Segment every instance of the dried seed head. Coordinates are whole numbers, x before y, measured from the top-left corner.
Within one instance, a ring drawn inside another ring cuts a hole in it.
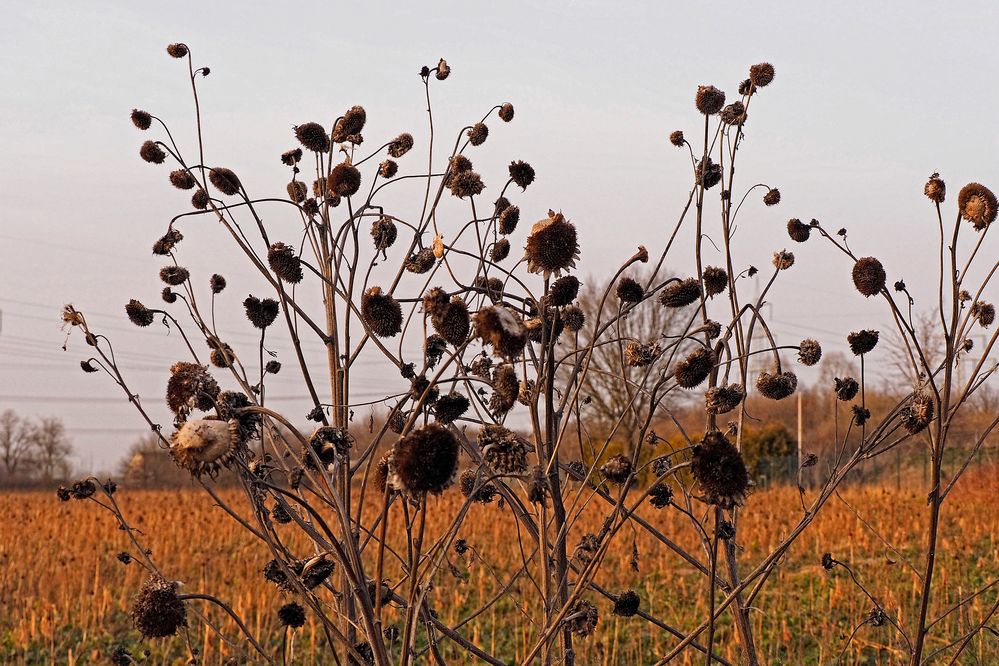
[[[293,284],[301,282],[304,277],[300,259],[297,255],[293,247],[281,242],[276,242],[268,249],[268,265],[280,279]]]
[[[575,267],[575,263],[579,256],[579,248],[576,227],[561,214],[550,210],[548,217],[534,224],[526,243],[525,250],[529,272],[543,274],[547,277],[552,274],[559,275],[563,272]]]
[[[178,294],[172,290],[169,286],[164,287],[161,293],[162,300],[168,304],[172,304],[176,302],[178,298]]]
[[[503,306],[488,306],[481,309],[476,313],[474,322],[476,335],[481,338],[484,344],[492,345],[494,355],[513,360],[519,356],[527,342],[527,334],[522,321],[512,312]]]
[[[504,260],[509,254],[511,247],[509,240],[503,238],[496,242],[491,249],[490,254],[490,260],[495,263],[498,263]]]
[[[304,202],[308,195],[308,187],[303,181],[292,181],[287,184],[286,190],[290,199],[295,202],[298,203]]]
[[[167,405],[177,416],[181,421],[187,418],[191,411],[195,409],[206,411],[213,409],[220,390],[216,381],[208,372],[207,367],[195,363],[183,362],[176,362],[170,369],[171,376],[167,383],[166,400]]]
[[[746,109],[744,104],[738,100],[725,106],[722,110],[720,115],[722,122],[728,125],[740,125],[745,123],[747,119]]]
[[[510,162],[509,169],[509,174],[512,181],[524,190],[535,180],[535,171],[531,165],[521,160]]]
[[[700,284],[696,278],[687,278],[689,279],[669,283],[660,293],[659,299],[661,304],[666,307],[675,308],[685,307],[692,304],[700,299],[702,293]]]
[[[239,446],[238,424],[234,421],[198,419],[184,422],[176,432],[171,436],[170,453],[177,465],[197,476],[206,473],[213,477],[221,467],[229,463],[235,455]]]
[[[303,152],[301,148],[294,148],[296,149],[291,149],[282,153],[281,158],[282,163],[288,166],[293,166],[297,164],[302,160]]]
[[[795,259],[793,253],[784,250],[774,253],[773,258],[773,265],[779,270],[786,270],[793,266]]]
[[[582,329],[585,324],[585,315],[581,308],[577,306],[569,306],[562,309],[561,318],[566,329],[572,332],[577,332]]]
[[[976,301],[970,309],[970,314],[982,327],[987,328],[995,321],[995,308],[992,304],[982,301]]]
[[[707,390],[705,394],[705,409],[707,413],[717,415],[729,412],[736,408],[741,402],[745,396],[745,389],[742,384],[734,383],[722,386],[712,387]]]
[[[146,327],[153,323],[156,314],[151,310],[147,308],[139,301],[135,299],[131,299],[125,306],[125,310],[129,320],[135,325],[141,327]]]
[[[454,295],[430,320],[435,330],[448,342],[457,347],[464,343],[467,338],[471,328],[470,317],[467,306],[462,298]]]
[[[487,504],[493,501],[496,497],[498,493],[496,486],[491,483],[481,483],[477,484],[477,472],[473,469],[468,469],[459,477],[459,487],[462,495],[476,502]]]
[[[224,290],[227,284],[225,278],[219,274],[213,274],[210,279],[210,289],[213,294],[219,294]]]
[[[194,208],[198,210],[206,210],[210,202],[210,198],[207,192],[203,188],[198,188],[196,192],[192,196],[191,203]]]
[[[962,217],[971,222],[976,230],[980,231],[984,229],[996,219],[997,213],[997,199],[993,192],[988,188],[978,183],[970,183],[961,189],[958,196],[958,206]]]
[[[799,346],[799,361],[804,365],[809,366],[813,366],[818,363],[822,356],[822,348],[818,341],[809,338],[802,340]]]
[[[239,191],[241,186],[241,182],[235,173],[230,169],[222,167],[217,167],[210,170],[209,179],[213,186],[225,195],[231,196],[236,195]]]
[[[374,285],[363,293],[361,303],[361,310],[365,323],[377,337],[393,337],[401,331],[402,315],[400,304],[390,294],[384,293],[380,287]]]
[[[169,55],[174,58],[182,58],[188,55],[189,51],[187,46],[182,43],[172,43],[167,46],[166,50]]]
[[[457,392],[452,392],[442,396],[435,402],[434,411],[437,421],[443,424],[450,424],[459,418],[468,410],[470,403],[466,396]]]
[[[781,372],[776,370],[774,372],[764,371],[760,373],[756,385],[761,395],[772,400],[781,400],[786,398],[793,394],[797,386],[797,377],[792,371],[785,371]]]
[[[497,367],[494,372],[491,383],[492,393],[489,403],[490,411],[498,417],[508,412],[517,401],[520,391],[520,383],[514,368],[511,364],[504,363]]]
[[[574,276],[568,275],[557,279],[551,285],[547,297],[548,304],[556,307],[561,306],[568,305],[576,299],[580,286],[580,281]]]
[[[154,575],[147,578],[133,602],[130,614],[134,626],[145,638],[160,638],[174,635],[180,627],[186,626],[186,607],[177,593],[177,584]]]
[[[700,443],[694,447],[691,459],[691,474],[699,486],[702,494],[699,498],[706,503],[729,509],[742,504],[747,496],[750,486],[749,474],[742,456],[736,447],[720,432],[714,431],[706,434]]]
[[[326,153],[330,150],[331,144],[329,135],[323,126],[318,123],[312,122],[307,122],[294,127],[294,132],[297,139],[305,148],[313,152],[320,153]]]
[[[501,234],[507,235],[514,232],[519,221],[520,211],[518,206],[509,205],[498,215],[498,229]]]
[[[474,146],[478,146],[484,143],[488,136],[488,127],[480,121],[468,130],[467,134],[470,144]]]
[[[169,265],[161,268],[159,275],[160,279],[165,283],[171,286],[178,286],[189,280],[189,273],[187,269],[176,265]]]
[[[800,219],[792,218],[787,222],[787,231],[790,238],[796,242],[802,243],[809,239],[811,227],[803,223]]]
[[[939,204],[944,202],[946,195],[946,186],[944,181],[940,178],[938,173],[932,173],[924,187],[924,194],[932,201]]]
[[[649,365],[655,361],[661,353],[661,349],[657,343],[647,344],[632,341],[626,345],[624,354],[625,358],[625,364],[630,367],[644,367]]]
[[[485,425],[477,437],[477,443],[485,461],[492,469],[501,474],[512,475],[523,474],[528,468],[528,461],[527,457],[532,448],[526,440],[512,431],[502,426],[496,425]]]
[[[393,245],[397,238],[397,228],[392,219],[382,216],[372,224],[370,232],[374,242],[375,249],[381,251],[385,250]]]
[[[854,399],[859,390],[859,383],[853,377],[847,377],[842,379],[837,377],[835,380],[835,386],[834,390],[836,394],[837,399],[841,401],[848,402]]]
[[[649,502],[655,509],[662,509],[670,505],[673,499],[673,492],[671,487],[665,482],[658,482],[649,488]]]
[[[623,277],[619,282],[617,286],[616,293],[619,299],[626,303],[632,303],[639,302],[644,298],[645,294],[644,288],[635,279],[628,277]]]
[[[133,109],[130,116],[133,123],[138,130],[147,130],[151,126],[152,118],[151,114],[143,110]]]
[[[871,415],[870,410],[859,405],[852,405],[853,420],[857,426],[862,426],[870,419]]]
[[[224,343],[213,338],[208,340],[207,343],[210,349],[210,360],[212,365],[219,368],[229,368],[235,359],[235,355],[232,349],[228,343]]]
[[[378,172],[381,177],[387,179],[393,178],[398,173],[398,165],[395,161],[388,159],[380,163]]]
[[[774,67],[769,63],[762,63],[751,66],[749,79],[756,88],[761,88],[767,86],[773,81],[775,74]]]
[[[640,605],[640,596],[633,590],[627,590],[619,595],[614,602],[613,614],[622,617],[632,617],[638,612]]]
[[[631,459],[623,455],[618,454],[611,457],[607,461],[600,469],[601,474],[611,483],[619,485],[624,484],[630,477],[633,469]]]
[[[417,274],[422,274],[428,272],[435,265],[436,258],[432,248],[424,248],[409,257],[404,264],[407,271]]]
[[[305,625],[306,618],[305,611],[302,606],[295,602],[291,602],[281,606],[277,612],[278,619],[281,625],[293,628],[299,628]]]
[[[139,153],[141,158],[148,163],[159,164],[163,163],[166,158],[166,154],[155,141],[147,141],[142,144]]]
[[[314,431],[309,440],[309,446],[314,456],[306,454],[304,457],[306,461],[306,465],[314,469],[316,458],[323,467],[327,467],[339,458],[344,459],[348,456],[354,440],[347,429],[331,426],[320,426]]]
[[[514,107],[511,103],[508,102],[501,105],[497,112],[499,117],[505,122],[510,122],[514,117],[515,112]]]
[[[573,605],[565,621],[571,632],[577,636],[584,638],[591,636],[594,632],[599,621],[599,614],[595,606],[585,599],[578,599]]]
[[[443,81],[443,80],[447,79],[451,72],[451,69],[447,62],[442,58],[441,58],[436,68],[435,73],[435,77],[439,80]]]
[[[476,171],[466,170],[452,175],[450,179],[449,187],[453,195],[459,198],[464,198],[474,196],[479,194],[486,188],[480,176]]]
[[[875,330],[866,329],[856,332],[852,332],[846,337],[851,350],[856,355],[860,355],[868,353],[874,349],[878,343],[879,339],[879,332]]]
[[[354,195],[359,189],[361,182],[361,175],[359,170],[348,161],[341,163],[334,167],[329,176],[327,184],[329,191],[340,197],[348,197]]]
[[[718,113],[724,105],[725,101],[725,93],[714,86],[709,85],[705,86],[703,85],[698,87],[695,97],[695,107],[702,113],[706,115],[712,115]]]
[[[428,492],[438,494],[444,491],[453,483],[457,468],[459,448],[457,439],[450,431],[434,422],[411,433],[397,442],[394,446],[389,464],[389,481],[393,488],[418,496]]]
[[[852,275],[855,286],[860,293],[868,297],[878,294],[885,287],[886,277],[886,273],[880,261],[873,257],[863,257],[854,264]]]
[[[700,346],[674,365],[674,375],[678,385],[684,388],[693,388],[705,381],[714,367],[716,360],[714,352],[710,348]]]
[[[197,184],[197,182],[193,175],[186,169],[178,169],[171,172],[169,176],[170,181],[177,189],[188,190],[194,188]]]
[[[265,365],[265,373],[270,374],[278,374],[282,368],[282,364],[276,360],[269,360]]]
[[[776,188],[772,188],[767,191],[763,198],[763,201],[766,206],[773,206],[779,204],[781,197],[780,191]]]
[[[683,132],[679,130],[675,130],[670,134],[669,139],[670,143],[675,147],[682,148],[686,143]]]
[[[722,293],[728,285],[728,273],[724,268],[708,266],[703,271],[702,275],[705,293],[709,298]]]
[[[709,189],[718,184],[722,178],[722,170],[720,165],[713,162],[709,157],[704,157],[697,165],[695,169],[695,181],[706,189]]]
[[[402,133],[391,142],[388,147],[388,155],[396,159],[400,158],[413,148],[414,142],[412,135],[408,133]]]
[[[332,135],[332,140],[337,143],[348,143],[359,144],[362,142],[361,133],[366,122],[366,112],[363,107],[355,105],[346,111],[343,117],[338,120],[334,128]]]
[[[934,418],[935,404],[932,396],[921,391],[914,393],[910,401],[901,411],[901,422],[903,427],[911,434],[916,434],[925,429]]]
[[[182,233],[175,229],[171,228],[159,239],[153,244],[152,253],[155,255],[168,255],[174,248],[184,237]]]
[[[250,294],[243,302],[246,315],[249,321],[258,329],[265,329],[273,323],[279,313],[280,308],[277,301],[269,298],[259,299]]]

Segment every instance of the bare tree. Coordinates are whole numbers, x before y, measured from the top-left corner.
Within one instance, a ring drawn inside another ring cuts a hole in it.
[[[2,460],[4,475],[11,480],[19,475],[24,475],[31,463],[30,453],[31,449],[30,426],[12,410],[9,409],[0,414],[0,462]]]
[[[67,476],[71,470],[69,459],[73,449],[71,444],[66,435],[64,425],[60,419],[53,417],[42,417],[37,423],[30,426],[29,437],[29,444],[41,477],[45,481],[50,481],[60,476]]]

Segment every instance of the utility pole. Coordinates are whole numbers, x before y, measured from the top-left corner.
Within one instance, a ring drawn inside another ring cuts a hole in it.
[[[797,426],[795,470],[800,469],[802,458],[803,423],[803,395],[801,391],[796,392],[797,398]]]

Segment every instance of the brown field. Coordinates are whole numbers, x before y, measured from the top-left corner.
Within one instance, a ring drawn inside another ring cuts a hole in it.
[[[123,641],[137,654],[148,647],[147,664],[183,664],[198,650],[204,664],[217,664],[238,653],[194,622],[187,635],[163,641],[142,641],[127,619],[128,603],[144,576],[138,564],[121,565],[114,556],[127,546],[111,515],[90,502],[59,503],[54,492],[0,494],[0,661],[5,664],[105,664],[111,646]],[[910,489],[871,485],[847,489],[842,496],[900,551],[893,554],[840,500],[833,499],[815,525],[800,539],[756,602],[755,627],[764,658],[771,664],[831,663],[871,605],[842,569],[826,572],[818,564],[824,551],[853,566],[858,577],[894,616],[901,605],[903,627],[910,625],[918,579],[902,557],[918,567],[926,500],[922,482]],[[269,649],[278,653],[282,635],[274,613],[284,598],[259,572],[270,557],[216,508],[202,491],[141,491],[122,489],[117,496],[127,519],[140,531],[157,564],[189,592],[211,592],[230,603]],[[995,579],[999,573],[995,500],[999,484],[993,469],[981,469],[964,481],[948,502],[940,547],[938,596],[930,614],[936,618],[954,602]],[[642,607],[686,632],[707,603],[702,577],[680,567],[678,558],[645,534],[626,529],[621,532],[595,582],[615,593],[633,587],[642,597]],[[497,591],[520,563],[516,522],[494,504],[475,507],[461,534],[472,547],[463,557],[452,553],[453,568],[439,574],[432,604],[447,623],[454,625]],[[587,594],[602,612],[596,635],[579,643],[579,664],[646,664],[663,654],[676,641],[637,618],[615,618],[606,599]],[[532,583],[521,577],[512,594],[460,628],[465,637],[517,663],[536,632],[528,613],[538,612]],[[744,550],[742,561],[749,564],[774,545],[801,513],[796,492],[788,487],[754,493],[742,515],[737,541]],[[843,662],[861,664],[890,664],[901,658],[896,635],[887,627],[864,627],[859,631]],[[935,625],[929,652],[973,626],[995,599],[992,589]],[[307,623],[293,638],[293,663],[324,663],[325,640],[315,624]],[[649,507],[642,514],[672,538],[691,547],[690,522],[672,508],[658,512]],[[960,663],[999,663],[999,640],[983,631]],[[428,534],[438,534],[457,508],[459,495],[453,492],[433,502]],[[724,655],[737,658],[727,619],[717,634]],[[595,527],[595,513],[583,516],[569,543]],[[202,608],[232,636],[234,627],[214,608]],[[467,663],[470,658],[445,643],[448,663]],[[637,547],[639,574],[631,569],[632,546]],[[388,621],[399,621],[398,609],[388,609]],[[295,543],[295,527],[285,526],[290,542]]]

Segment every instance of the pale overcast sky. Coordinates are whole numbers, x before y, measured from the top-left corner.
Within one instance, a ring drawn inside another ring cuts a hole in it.
[[[288,176],[276,157],[294,144],[291,126],[312,119],[326,124],[354,103],[367,107],[369,143],[411,130],[422,161],[425,118],[418,68],[444,57],[453,65],[452,78],[434,88],[436,118],[448,137],[502,100],[514,103],[517,117],[509,126],[492,119],[490,140],[473,155],[488,185],[512,158],[528,160],[539,173],[535,185],[516,198],[529,222],[551,208],[562,209],[579,227],[582,249],[579,275],[605,275],[641,243],[660,249],[689,189],[689,163],[665,138],[676,128],[696,134],[700,122],[691,102],[698,84],[714,84],[732,94],[753,63],[771,61],[777,79],[753,101],[738,175],[743,186],[762,181],[780,188],[784,199],[775,209],[749,204],[741,217],[740,262],[765,266],[773,251],[791,245],[784,230],[788,217],[817,218],[833,229],[846,226],[856,252],[881,256],[892,280],[902,277],[925,304],[933,295],[934,216],[921,187],[934,170],[947,180],[951,207],[960,185],[972,180],[999,186],[995,36],[999,6],[992,2],[682,3],[590,2],[547,3],[503,2],[342,3],[172,2],[157,3],[4,3],[0,25],[0,148],[0,409],[63,417],[73,438],[81,469],[111,468],[143,427],[116,387],[100,375],[83,376],[77,364],[87,354],[79,337],[63,352],[58,310],[72,301],[112,338],[137,389],[165,425],[170,419],[160,404],[169,364],[180,357],[179,339],[156,326],[140,333],[124,319],[123,304],[134,297],[159,307],[158,259],[148,251],[173,214],[188,210],[187,198],[166,183],[167,168],[145,165],[136,154],[144,136],[128,122],[132,107],[145,108],[166,119],[191,152],[192,113],[184,66],[165,55],[165,44],[183,40],[212,72],[200,87],[210,163],[229,165],[259,193],[280,193]],[[880,306],[852,290],[848,265],[827,245],[812,241],[792,248],[799,260],[775,289],[774,327],[787,344],[813,335],[835,350],[849,330],[881,322]],[[182,257],[202,277],[219,270],[237,284],[228,306],[236,311],[244,293],[258,287],[214,229],[192,230]],[[254,331],[233,319],[232,340],[252,342]],[[291,375],[277,378],[295,391]]]

